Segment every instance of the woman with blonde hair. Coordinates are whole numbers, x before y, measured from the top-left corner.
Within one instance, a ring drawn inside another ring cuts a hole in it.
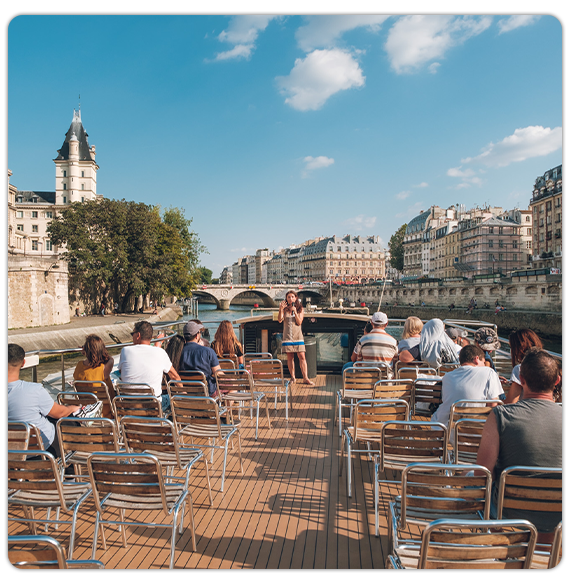
[[[94,334],[91,334],[86,337],[85,342],[82,348],[82,352],[85,358],[76,365],[73,376],[75,381],[106,382],[111,401],[115,396],[115,391],[110,376],[114,364],[114,360],[109,354],[103,341],[100,337]],[[108,417],[113,413],[105,402],[103,408],[103,416]],[[82,387],[78,391],[88,391],[88,388],[80,385]]]
[[[404,350],[408,350],[420,343],[420,336],[423,326],[423,322],[417,317],[411,316],[406,319],[404,326],[401,340],[398,345],[398,352]]]
[[[210,347],[215,351],[218,358],[224,358],[228,356],[236,357],[239,367],[243,368],[244,361],[243,352],[243,348],[236,336],[232,325],[229,320],[223,320],[220,324],[215,334],[214,341],[212,342]]]

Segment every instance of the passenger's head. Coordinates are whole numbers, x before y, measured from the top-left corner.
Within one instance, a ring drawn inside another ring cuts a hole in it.
[[[201,338],[202,338],[209,341],[210,338],[209,331],[207,327],[203,326],[202,322],[198,319],[191,319],[190,322],[193,322],[202,325],[201,334]]]
[[[557,360],[544,350],[534,347],[528,350],[521,364],[520,371],[520,376],[523,389],[536,393],[546,393],[553,392],[556,384],[559,382],[559,368]]]
[[[543,345],[541,340],[535,332],[529,329],[521,329],[512,332],[509,336],[509,340],[511,355],[511,361],[513,367],[521,363],[526,353],[530,348],[535,347],[542,349]]]
[[[382,329],[386,327],[388,323],[388,318],[386,314],[382,312],[377,312],[372,315],[371,320],[370,320],[374,329]]]
[[[366,322],[364,329],[364,334],[367,334],[371,332],[373,328],[373,326],[371,322],[369,321]]]
[[[289,307],[290,306],[294,306],[298,311],[301,307],[302,309],[302,304],[298,297],[298,296],[297,292],[293,290],[288,290],[290,291],[287,291],[285,299]]]
[[[109,361],[110,356],[102,339],[98,336],[94,334],[90,334],[86,338],[82,349],[89,363],[90,367],[95,368]]]
[[[8,345],[8,366],[12,368],[21,368],[23,364],[25,357],[25,352],[23,348],[17,344],[12,343]]]
[[[445,331],[452,341],[461,345],[463,339],[467,337],[467,332],[454,327],[446,328]]]
[[[459,354],[459,361],[461,365],[468,364],[480,365],[484,365],[485,357],[485,352],[478,345],[470,344],[462,348]]]
[[[219,357],[221,357],[225,354],[231,355],[235,355],[235,346],[237,339],[232,325],[229,320],[223,320],[220,324],[215,334],[214,341],[215,339],[214,349]]]
[[[139,321],[135,323],[133,332],[131,334],[133,337],[133,343],[137,343],[148,342],[152,339],[153,333],[153,329],[151,324],[147,321]]]
[[[198,336],[204,328],[202,324],[195,321],[190,321],[184,325],[183,332],[184,338],[186,342],[198,341]]]
[[[185,342],[183,335],[177,334],[169,340],[165,350],[170,359],[175,370],[178,371],[180,364],[180,360],[183,349]]]
[[[488,352],[493,351],[500,348],[501,344],[499,340],[496,332],[493,328],[487,327],[481,327],[475,331],[474,336],[474,341],[484,350]]]
[[[411,316],[406,319],[404,326],[402,335],[402,339],[406,339],[411,337],[416,336],[420,333],[423,327],[423,322],[419,318],[414,316]]]

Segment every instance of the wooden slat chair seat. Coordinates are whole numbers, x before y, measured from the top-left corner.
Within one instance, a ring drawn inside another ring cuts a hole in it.
[[[174,395],[171,400],[171,407],[173,420],[176,431],[182,441],[187,438],[191,438],[192,447],[207,448],[211,449],[211,460],[213,464],[214,450],[219,449],[224,451],[222,471],[221,489],[223,493],[225,480],[228,448],[229,443],[233,443],[233,436],[237,437],[241,473],[243,476],[243,464],[241,452],[240,424],[222,424],[219,405],[213,398],[182,395]],[[206,443],[200,442],[206,438]],[[221,445],[217,445],[218,439]]]
[[[379,536],[379,513],[380,487],[382,483],[395,483],[400,484],[401,480],[397,481],[379,478],[388,469],[393,471],[402,472],[409,464],[418,463],[445,464],[447,455],[448,433],[447,427],[440,423],[424,421],[387,421],[382,425],[379,452],[375,459],[374,478],[375,524],[375,535]]]
[[[509,520],[505,521],[493,520],[470,520],[438,519],[427,525],[422,532],[421,543],[401,546],[397,554],[390,555],[387,562],[387,568],[404,569],[527,569],[531,566],[537,535],[536,529],[530,522],[523,520]]]
[[[442,381],[439,376],[435,376],[433,380],[422,378],[416,378],[414,381],[414,404],[413,415],[420,415],[431,416],[433,412],[442,402]]]
[[[274,394],[274,405],[277,410],[277,401],[279,396],[285,396],[285,414],[287,421],[289,417],[289,406],[292,410],[291,385],[290,380],[285,379],[283,371],[283,363],[278,359],[260,359],[258,360],[251,360],[249,363],[254,390],[257,390]]]
[[[82,474],[85,479],[81,469],[86,466],[88,456],[93,453],[106,451],[113,452],[121,452],[121,447],[117,428],[114,420],[103,418],[93,418],[85,419],[68,417],[58,420],[56,428],[62,456],[65,467],[73,466],[75,479],[80,481]]]
[[[394,366],[394,370],[396,378],[401,379],[410,379],[414,380],[417,376],[418,373],[423,374],[428,373],[433,375],[432,369],[427,363],[420,361],[413,361],[407,362],[396,361]],[[426,370],[430,370],[427,373]]]
[[[372,399],[374,396],[374,385],[382,379],[382,372],[378,367],[367,367],[348,368],[343,371],[343,380],[341,389],[337,393],[335,403],[335,410],[334,417],[339,426],[339,436],[342,436],[343,424],[343,416],[342,411],[344,407],[350,409],[350,416],[352,419],[352,413],[357,401],[365,399]]]
[[[126,530],[127,525],[169,528],[171,532],[170,569],[174,567],[175,550],[177,529],[181,535],[184,527],[184,516],[188,502],[190,516],[192,547],[196,552],[196,543],[192,499],[187,486],[189,477],[190,465],[186,470],[186,475],[179,477],[170,476],[167,483],[164,477],[164,467],[154,455],[146,454],[111,453],[95,453],[88,458],[88,468],[96,510],[96,517],[92,551],[92,559],[96,558],[99,530],[101,526],[103,548],[107,550],[103,525],[120,525],[124,547],[127,547]],[[161,511],[164,517],[171,517],[171,523],[164,523],[140,521],[146,516],[153,516],[153,511]],[[112,519],[116,513],[106,518],[108,508],[119,510],[119,519]],[[133,520],[127,520],[126,511],[134,511]]]
[[[550,569],[555,567],[559,564],[562,557],[562,522],[560,522],[556,528],[554,534],[554,538],[552,544],[543,544],[537,543],[535,550],[531,567],[533,569]]]
[[[380,444],[382,427],[384,423],[393,420],[409,421],[410,406],[405,400],[395,399],[385,399],[379,400],[367,399],[356,402],[353,418],[353,425],[344,430],[341,448],[342,454],[339,466],[339,476],[342,475],[345,449],[347,458],[347,489],[348,497],[352,497],[352,453],[367,453],[371,459],[371,444]],[[354,448],[358,442],[365,443],[367,449],[358,449]]]
[[[259,415],[260,402],[264,399],[265,405],[268,429],[271,429],[271,424],[268,407],[268,402],[264,392],[255,391],[250,372],[247,370],[238,370],[228,371],[218,375],[216,379],[222,402],[230,410],[238,410],[240,413],[243,408],[249,407],[252,414],[255,406],[256,416],[256,420],[255,441],[258,437]]]
[[[532,522],[533,518],[533,512],[537,512],[550,514],[557,524],[562,520],[562,468],[544,467],[514,466],[506,469],[502,472],[499,479],[497,501],[497,519],[512,518],[525,518]]]
[[[113,406],[115,410],[117,425],[122,417],[127,416],[158,417],[163,417],[162,407],[160,399],[154,396],[136,396],[117,396],[113,401]]]
[[[91,488],[89,484],[64,482],[61,477],[60,468],[54,456],[46,451],[28,450],[26,451],[9,451],[8,466],[8,489],[11,493],[8,498],[8,507],[12,510],[20,508],[24,511],[24,517],[9,516],[8,521],[30,524],[33,535],[37,534],[37,523],[58,525],[65,524],[71,525],[71,530],[68,555],[71,560],[73,555],[77,517],[81,505],[91,494]],[[46,518],[36,518],[34,510],[58,510],[72,516],[69,520],[60,519],[59,512],[56,519],[51,519],[51,511],[47,511]],[[25,456],[20,460],[10,459],[10,453],[17,453]]]
[[[102,562],[95,560],[67,560],[65,554],[64,550],[59,542],[51,537],[43,535],[18,535],[16,536],[8,536],[8,557],[11,564],[19,569],[104,569],[105,567]]]
[[[475,465],[459,465],[428,463],[411,463],[402,470],[401,493],[389,505],[389,514],[388,531],[391,550],[397,554],[400,546],[418,542],[412,535],[406,539],[401,539],[400,532],[405,532],[410,524],[424,527],[432,521],[439,519],[460,519],[467,520],[490,519],[492,474],[486,467]],[[481,471],[481,476],[472,476],[471,471]]]
[[[86,392],[94,394],[103,404],[103,408],[102,415],[107,418],[114,418],[114,411],[112,402],[115,395],[114,390],[111,392],[105,382],[101,381],[74,381],[73,386],[77,392]]]
[[[179,443],[179,437],[173,423],[166,419],[142,417],[122,417],[121,422],[121,431],[124,437],[126,452],[131,453],[148,453],[153,455],[161,462],[162,466],[167,468],[167,474],[172,475],[175,468],[183,472],[202,458],[204,464],[206,481],[211,507],[213,502],[206,456],[197,448],[191,448]]]
[[[154,396],[154,390],[149,384],[145,383],[118,382],[115,384],[115,388],[117,396]]]

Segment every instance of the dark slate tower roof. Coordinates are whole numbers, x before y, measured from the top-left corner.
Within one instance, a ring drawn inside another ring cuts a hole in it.
[[[58,155],[56,160],[65,160],[69,159],[69,140],[73,134],[79,142],[79,161],[91,161],[93,160],[87,139],[88,135],[83,126],[81,120],[81,112],[74,110],[74,115],[73,120],[66,134],[62,147],[58,151]]]

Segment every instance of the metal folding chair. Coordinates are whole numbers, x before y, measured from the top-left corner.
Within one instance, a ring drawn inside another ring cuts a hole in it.
[[[249,363],[251,376],[254,389],[264,392],[273,392],[275,401],[275,409],[277,409],[277,402],[278,396],[285,395],[285,405],[286,421],[289,417],[289,405],[292,411],[291,385],[290,380],[284,378],[283,367],[281,360],[277,359],[261,359],[259,360],[251,360]]]

